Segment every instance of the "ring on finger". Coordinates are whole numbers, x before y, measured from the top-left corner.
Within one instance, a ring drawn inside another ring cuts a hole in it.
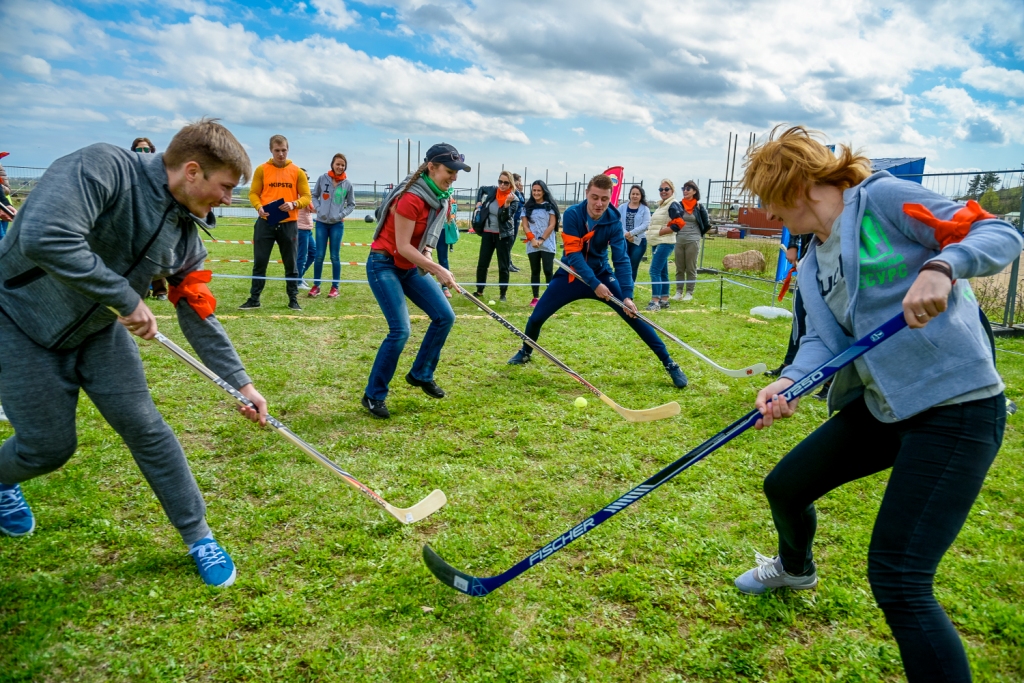
[[[915,314],[916,318],[920,319],[928,317],[926,313],[917,313]]]

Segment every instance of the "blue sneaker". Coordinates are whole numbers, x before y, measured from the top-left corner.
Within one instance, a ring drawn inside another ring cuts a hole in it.
[[[9,536],[16,537],[27,535],[33,531],[35,527],[34,517],[23,496],[20,485],[6,485],[0,484],[0,531]]]
[[[213,538],[204,538],[192,544],[189,551],[196,563],[201,578],[207,585],[215,587],[226,587],[232,585],[236,578],[236,569],[230,557]]]
[[[531,361],[531,353],[527,350],[521,349],[506,363],[510,365],[523,365]]]

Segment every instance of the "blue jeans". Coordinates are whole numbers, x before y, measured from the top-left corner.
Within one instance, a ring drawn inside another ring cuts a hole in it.
[[[9,226],[9,221],[0,221],[0,240],[4,237]]]
[[[571,302],[583,299],[599,300],[592,289],[578,278],[569,284],[567,273],[561,269],[558,269],[526,323],[525,334],[536,342],[542,326],[549,317]],[[604,302],[621,316],[651,349],[664,365],[672,361],[664,343],[653,328],[639,319],[629,317],[616,305],[610,302]],[[617,280],[610,272],[606,271],[596,277],[600,282],[606,285],[613,295],[621,300],[623,296]],[[528,353],[533,350],[524,344],[523,350]]]
[[[437,282],[429,276],[421,275],[416,268],[406,270],[396,266],[392,256],[370,253],[367,260],[366,272],[370,287],[388,323],[389,332],[378,350],[365,391],[369,398],[380,401],[385,400],[400,357],[411,331],[406,297],[427,314],[431,321],[410,372],[413,378],[426,382],[432,381],[442,348],[455,321],[455,314]]]
[[[637,281],[638,268],[642,258],[646,251],[647,247],[647,238],[642,238],[639,243],[626,241],[627,254],[631,263],[632,275],[634,283]]]
[[[652,282],[652,289],[653,291],[652,298],[668,298],[670,287],[669,281],[668,260],[670,256],[674,253],[675,245],[674,243],[660,244],[653,247],[650,268],[650,278]]]
[[[336,288],[339,284],[341,267],[339,253],[344,231],[344,221],[330,225],[317,220],[315,224],[316,234],[316,255],[314,265],[314,285],[319,286],[321,281],[324,259],[330,243],[330,255],[332,266],[332,285]]]
[[[298,241],[298,245],[296,258],[297,262],[297,270],[300,280],[304,277],[307,270],[313,264],[316,254],[316,242],[312,230],[297,230]]]
[[[449,253],[453,246],[444,242],[444,237],[443,234],[435,250],[437,254],[437,262],[446,269],[450,270],[449,261]]]

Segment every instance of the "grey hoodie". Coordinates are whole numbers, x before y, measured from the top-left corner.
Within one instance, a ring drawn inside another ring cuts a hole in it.
[[[154,278],[166,277],[172,285],[179,285],[188,273],[202,269],[206,254],[193,216],[171,196],[161,154],[138,154],[107,144],[94,144],[57,160],[47,169],[17,215],[5,239],[0,242],[0,307],[33,342],[50,349],[74,349],[87,337],[117,320],[110,306],[124,316],[133,312]],[[237,354],[215,315],[202,320],[183,297],[176,306],[178,321],[185,336],[207,366],[237,388],[251,382]]]
[[[337,185],[328,174],[324,173],[317,181],[312,193],[312,203],[316,211],[316,220],[326,224],[335,224],[343,221],[355,208],[354,192],[352,184],[347,178]]]
[[[962,240],[941,248],[933,229],[904,212],[905,204],[921,204],[940,220],[949,221],[963,206],[909,181],[896,179],[883,170],[844,192],[844,208],[841,216],[840,247],[849,303],[846,316],[852,321],[852,337],[843,330],[820,293],[817,281],[817,239],[813,239],[798,276],[806,314],[806,329],[793,364],[784,369],[781,376],[796,381],[899,312],[905,296],[923,264],[935,259],[949,263],[956,281],[949,296],[947,310],[920,329],[902,330],[879,351],[867,354],[836,374],[828,398],[829,410],[838,410],[862,394],[873,415],[883,422],[900,421],[946,401],[980,389],[1001,386],[987,335],[980,322],[979,307],[967,278],[996,274],[1020,255],[1024,240],[1008,222],[996,219],[978,220]]]

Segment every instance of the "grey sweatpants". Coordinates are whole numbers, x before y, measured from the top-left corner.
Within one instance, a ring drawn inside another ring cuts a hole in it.
[[[138,349],[127,330],[116,322],[90,336],[76,349],[54,352],[36,344],[0,310],[0,397],[15,434],[0,445],[0,483],[15,484],[56,470],[65,464],[77,448],[76,407],[80,388],[84,390],[106,420],[124,440],[141,471],[187,545],[211,532],[205,520],[205,503],[190,470],[182,448],[168,424],[160,416],[149,393]]]
[[[692,294],[695,288],[695,281],[697,277],[697,266],[700,247],[700,241],[696,240],[676,241],[674,256],[676,275],[676,293],[688,292]]]

